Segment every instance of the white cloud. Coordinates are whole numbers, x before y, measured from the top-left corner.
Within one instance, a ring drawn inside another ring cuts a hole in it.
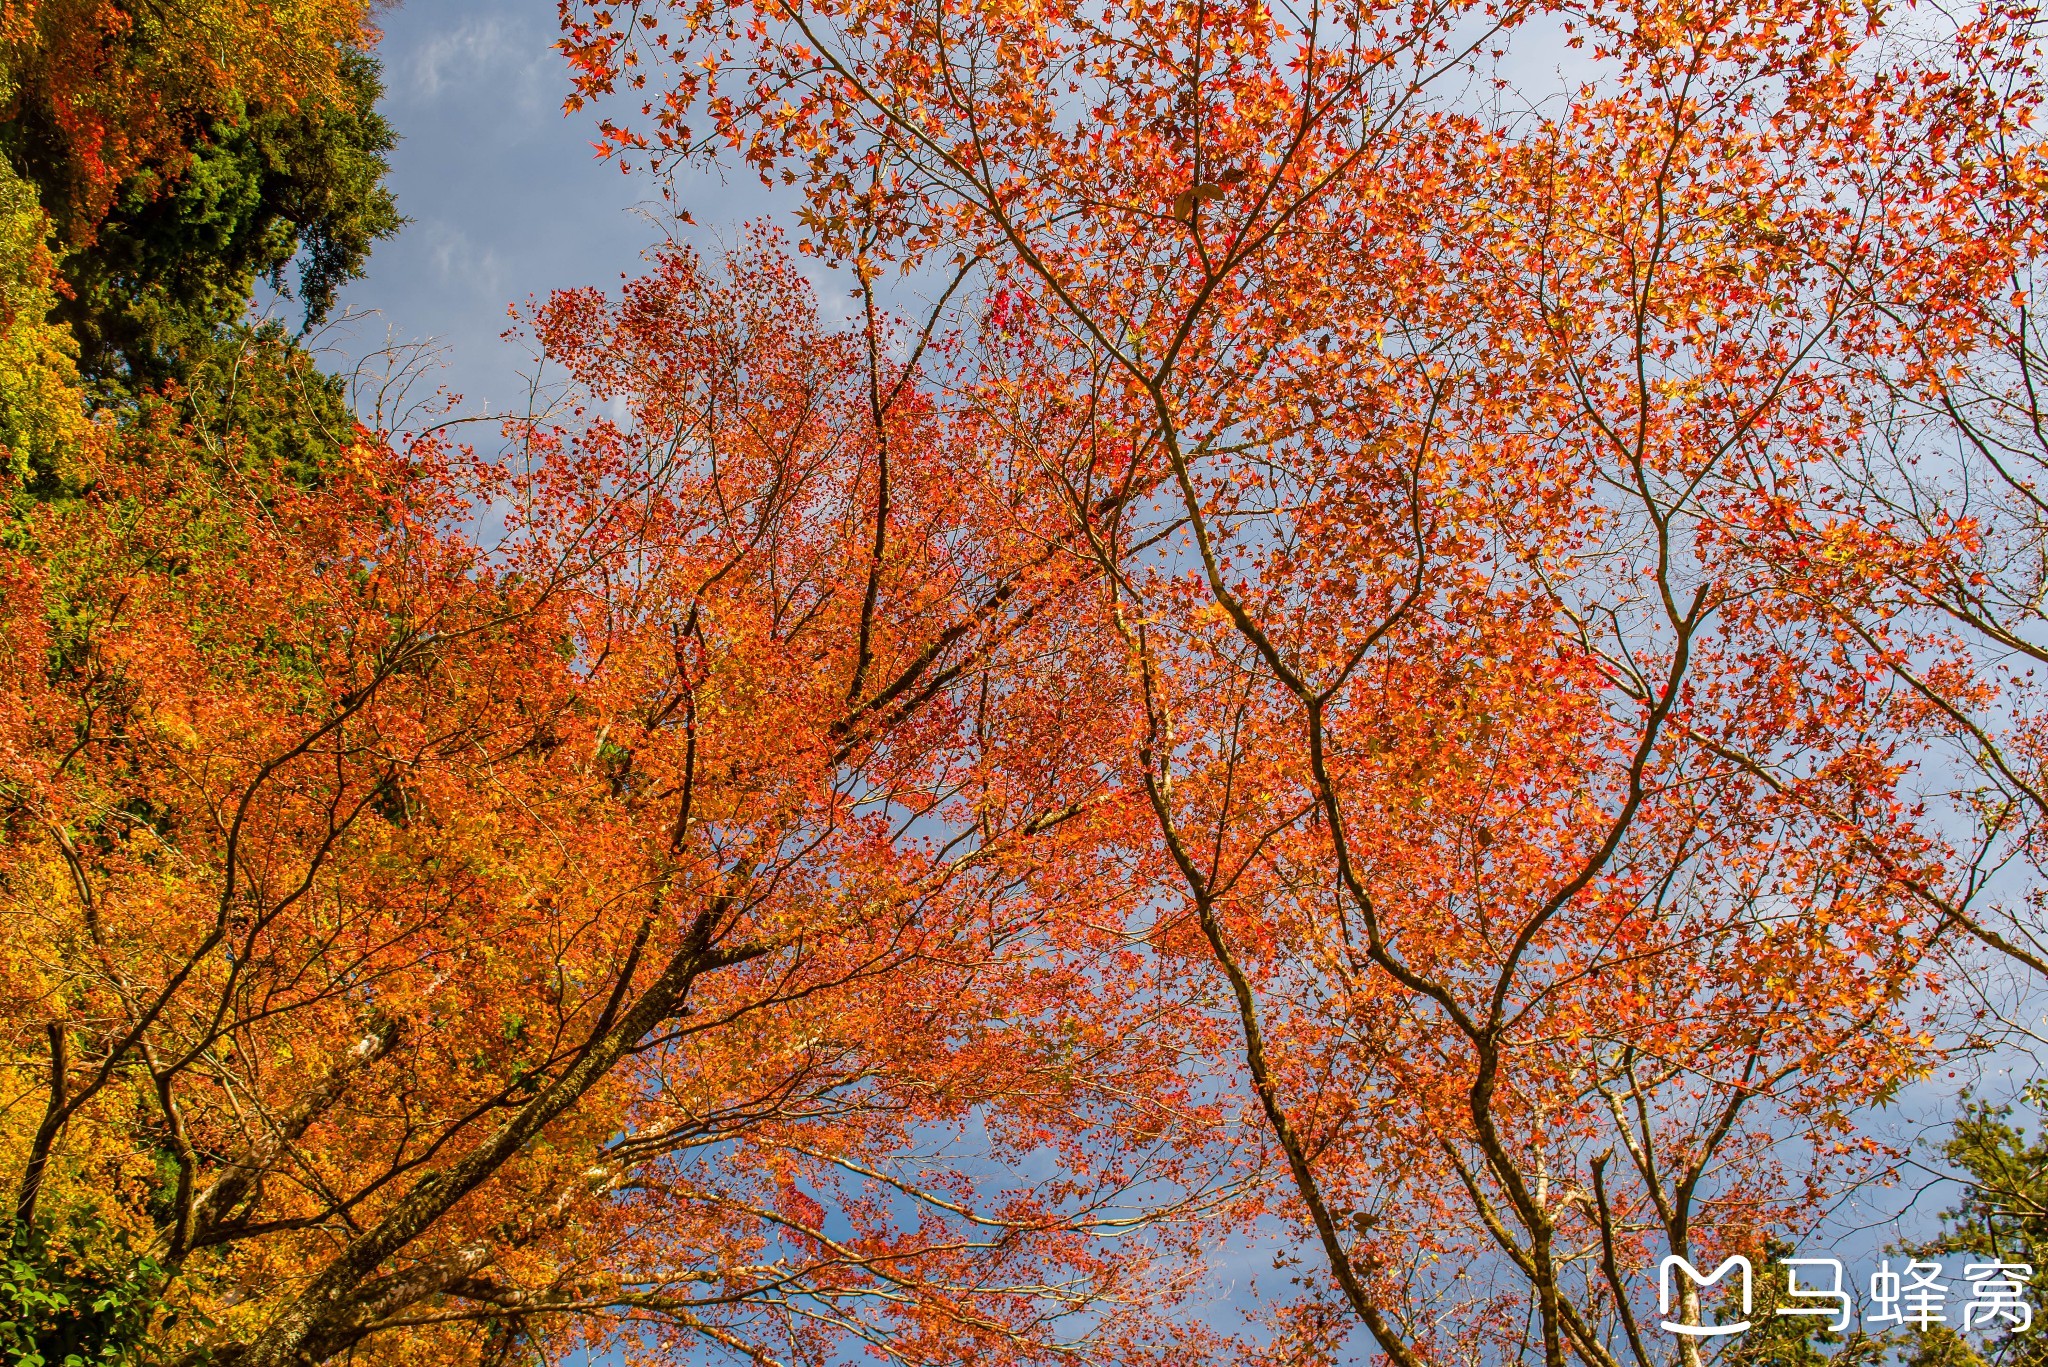
[[[456,99],[483,100],[499,110],[509,103],[527,120],[558,107],[559,87],[567,84],[552,46],[553,32],[522,21],[509,22],[498,16],[472,16],[415,44],[391,85],[394,98],[408,105],[430,105]]]
[[[461,229],[443,220],[420,224],[415,231],[424,239],[433,268],[444,285],[472,293],[494,303],[504,299],[504,264],[496,250],[488,246],[480,247]]]

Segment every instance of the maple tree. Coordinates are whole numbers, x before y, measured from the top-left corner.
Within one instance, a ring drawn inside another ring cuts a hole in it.
[[[58,468],[87,435],[88,423],[77,367],[75,342],[68,330],[48,319],[58,302],[56,264],[47,244],[48,222],[33,186],[6,168],[0,168],[0,267],[0,452],[10,471],[18,477]]]
[[[586,411],[518,425],[513,457],[483,462],[426,441],[396,451],[362,434],[319,484],[196,442],[165,411],[74,500],[34,508],[6,550],[4,1000],[10,1071],[1,1138],[15,1255],[36,1251],[85,1286],[127,1246],[146,1258],[149,1361],[513,1360],[542,1346],[606,1345],[658,1359],[700,1343],[761,1360],[824,1362],[865,1339],[908,1361],[1025,1361],[1089,1351],[1131,1362],[1198,1347],[1203,1331],[1166,1325],[1180,1245],[1161,1219],[1193,1231],[1229,1196],[1228,1135],[1182,1052],[1200,1017],[1116,920],[1047,922],[1031,898],[1083,899],[1110,874],[1085,839],[1087,760],[1045,740],[1084,731],[1102,667],[1070,667],[1046,607],[1076,582],[997,475],[940,458],[989,436],[927,400],[878,317],[867,336],[823,331],[809,290],[770,241],[717,268],[677,249],[618,299],[572,292],[537,308],[531,326]],[[487,504],[506,530],[487,544],[454,529]],[[46,1335],[80,1332],[75,1303]]]
[[[1972,543],[1934,499],[1920,536],[1877,525],[1843,473],[1881,442],[1899,381],[1967,365],[2028,241],[2039,67],[2026,12],[1990,7],[1932,36],[1872,8],[1815,3],[1303,6],[1039,1],[1001,6],[565,1],[563,43],[584,100],[604,100],[607,153],[663,163],[730,152],[806,192],[809,245],[871,279],[881,268],[982,270],[987,365],[978,400],[1040,452],[1027,480],[1066,504],[1102,649],[1128,661],[1127,746],[1098,755],[1122,777],[1126,826],[1102,833],[1162,905],[1158,942],[1211,963],[1234,997],[1243,1066],[1301,1223],[1327,1266],[1284,1329],[1307,1361],[1341,1354],[1354,1323],[1397,1365],[1479,1355],[1649,1363],[1638,1274],[1660,1248],[1695,1258],[1751,1250],[1885,1158],[1852,1118],[1923,1068],[1932,1044],[1915,993],[1938,997],[1959,865],[1950,833],[1922,816],[1916,760],[1958,717],[1896,667],[1907,659],[1955,675],[1972,644],[1949,624],[1877,642],[1843,622],[1870,584],[1935,577]],[[1507,113],[1447,94],[1527,31],[1582,45],[1597,77],[1546,106]]]
[[[1917,885],[1915,892],[1966,936],[1963,944],[2038,981],[2048,977],[2048,952],[2042,940],[2043,728],[2048,721],[2041,692],[2042,546],[2048,534],[2039,487],[2045,448],[2039,394],[2044,371],[2036,303],[2042,254],[2040,148],[2023,138],[1981,169],[1979,193],[1956,199],[1953,222],[1959,259],[1981,258],[1992,288],[1878,295],[1873,300],[1895,318],[1900,348],[1868,368],[1866,382],[1888,399],[1871,440],[1843,454],[1834,473],[1845,515],[1839,528],[1788,522],[1771,545],[1788,578],[1889,674],[1937,713],[1948,784],[1930,785],[1926,796],[1955,843],[1954,878]],[[2039,96],[2010,63],[1986,62],[1974,76],[1980,118]],[[1851,539],[1864,553],[1853,576],[1811,572]],[[2005,1006],[1996,987],[1980,994],[1989,1012]]]

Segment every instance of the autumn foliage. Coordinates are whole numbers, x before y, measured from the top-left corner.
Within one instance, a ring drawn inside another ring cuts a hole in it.
[[[233,1362],[320,1360],[372,1340],[402,1361],[441,1361],[518,1333],[607,1340],[601,1310],[642,1343],[743,1341],[810,1361],[849,1335],[887,1337],[935,1358],[1049,1352],[1085,1310],[1088,1332],[1142,1353],[1154,1330],[1129,1289],[1144,1261],[1097,1236],[1178,1203],[1198,1215],[1220,1179],[1196,1162],[1215,1122],[1180,1054],[1182,988],[1133,992],[1158,966],[1104,917],[1052,925],[1027,908],[1055,887],[1081,897],[1100,871],[1065,852],[1066,795],[1089,780],[1076,755],[1006,759],[1033,737],[991,720],[990,692],[1054,718],[1091,682],[1043,672],[1048,602],[1073,582],[997,485],[928,475],[935,446],[973,440],[902,389],[876,413],[857,340],[819,332],[808,291],[767,246],[732,264],[745,293],[682,253],[619,302],[571,294],[540,310],[534,327],[595,408],[578,429],[526,428],[517,461],[487,468],[440,449],[359,447],[325,487],[241,489],[170,453],[109,467],[85,502],[30,518],[10,563],[10,775],[9,923],[24,932],[6,987],[16,1057],[50,1043],[60,1081],[9,1135],[10,1170],[25,1173],[16,1219],[119,1228],[181,1276],[187,1329],[163,1328],[160,1356],[234,1342]],[[505,535],[487,548],[451,533],[465,497],[498,509]],[[1020,1172],[992,1195],[942,1159],[949,1144]],[[894,538],[878,561],[869,517],[887,452]]]
[[[43,1277],[38,1344],[110,1344],[152,1363],[524,1362],[585,1350],[634,1361],[903,1362],[1699,1364],[1653,1326],[1656,1259],[1762,1253],[1899,1159],[1867,1118],[1959,1044],[1948,997],[1993,952],[2043,975],[2034,882],[2048,788],[2038,707],[2040,359],[2029,312],[2043,188],[2033,17],[1994,6],[1954,16],[1802,0],[1310,7],[1042,0],[951,9],[878,0],[636,0],[561,9],[576,95],[629,166],[731,156],[805,196],[795,256],[765,227],[715,259],[670,245],[618,293],[561,292],[521,320],[562,399],[482,450],[358,428],[324,461],[285,461],[247,424],[145,403],[64,446],[79,473],[49,498],[17,470],[3,548],[0,1169],[10,1174],[14,1263]],[[85,187],[157,136],[104,73],[64,143]],[[1513,99],[1511,61],[1560,36],[1586,74],[1548,99]],[[1220,1307],[1213,1279],[1256,1236],[1282,1272]],[[848,272],[854,320],[826,325],[802,253]],[[255,40],[234,59],[310,92],[325,70]],[[298,39],[347,46],[340,9]]]
[[[1892,482],[1889,508],[1869,494],[1898,413],[1974,373],[2004,301],[2036,249],[2038,70],[2027,13],[1994,9],[1955,18],[1809,4],[1309,7],[1062,3],[952,10],[848,3],[565,6],[566,49],[618,155],[666,164],[728,150],[807,191],[813,248],[859,269],[975,270],[986,283],[987,402],[1041,451],[1032,482],[1063,502],[1089,564],[1099,652],[1124,658],[1119,847],[1163,909],[1159,938],[1229,984],[1253,1094],[1301,1227],[1329,1272],[1291,1313],[1297,1355],[1348,1355],[1354,1325],[1396,1363],[1523,1355],[1604,1364],[1665,1354],[1642,1330],[1643,1270],[1658,1255],[1754,1251],[1885,1158],[1854,1118],[1925,1068],[1938,1003],[1973,874],[1955,828],[1924,802],[1925,760],[1998,696],[1953,618],[1981,528]],[[1589,80],[1543,105],[1499,107],[1468,85],[1521,42],[1559,31],[1586,56]]]

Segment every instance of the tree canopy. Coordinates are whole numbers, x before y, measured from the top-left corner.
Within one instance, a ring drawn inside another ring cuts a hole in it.
[[[1834,1203],[1905,1173],[1882,1108],[2001,1029],[1974,1000],[1990,965],[2042,979],[2041,430],[2031,298],[2043,242],[2040,34],[2024,6],[1899,13],[1833,0],[1270,6],[1052,0],[947,8],[889,0],[561,2],[569,103],[630,166],[735,160],[803,196],[793,241],[763,225],[716,252],[671,242],[616,291],[558,291],[519,320],[563,398],[477,446],[365,426],[289,334],[246,315],[263,279],[320,318],[399,220],[363,12],[122,6],[6,9],[14,101],[0,201],[0,396],[10,513],[0,548],[0,1163],[12,1195],[0,1343],[17,1358],[260,1367],[326,1362],[839,1362],[1681,1367],[2027,1358],[2019,1333],[1808,1334],[1777,1319],[1725,1346],[1662,1330],[1718,1314],[1691,1283],[1662,1305],[1659,1263],[1787,1258]],[[2040,1144],[1977,1107],[1947,1141],[1967,1189],[1934,1246],[2032,1262]],[[1587,74],[1552,100],[1516,104],[1487,81],[1560,34]],[[1254,1231],[1276,1272],[1219,1310],[1213,1283]],[[830,325],[804,258],[846,270],[852,321]]]

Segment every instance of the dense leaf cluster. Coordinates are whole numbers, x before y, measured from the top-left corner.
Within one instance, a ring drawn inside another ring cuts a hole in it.
[[[133,392],[174,380],[191,383],[198,368],[217,363],[221,341],[241,324],[259,279],[290,297],[293,270],[304,327],[316,326],[331,312],[339,286],[360,275],[374,242],[396,233],[401,221],[383,177],[396,136],[374,106],[381,90],[374,61],[354,52],[344,60],[339,97],[290,109],[266,109],[242,99],[209,123],[179,168],[148,168],[131,177],[91,243],[69,253],[63,262],[68,294],[55,313],[78,340],[82,373],[106,387]]]
[[[259,282],[301,303],[300,336],[331,313],[338,288],[361,274],[372,247],[401,224],[384,178],[395,135],[375,107],[381,90],[360,5],[137,4],[116,0],[17,0],[0,11],[0,459],[10,506],[0,514],[0,547],[38,557],[52,550],[29,524],[36,507],[77,501],[113,463],[153,460],[166,448],[197,453],[207,465],[308,485],[322,478],[357,430],[339,385],[281,324],[250,317]],[[26,1367],[79,1367],[136,1363],[180,1313],[163,1298],[169,1273],[116,1202],[55,1202],[31,1223],[12,1219],[0,1263],[0,1360]],[[59,590],[45,600],[51,678],[76,668],[63,644],[87,618],[83,605]],[[143,1126],[134,1139],[170,1162],[162,1129]],[[0,789],[11,824],[21,821],[20,790]]]
[[[0,154],[0,310],[0,445],[25,488],[43,498],[76,489],[75,451],[95,425],[118,427],[162,402],[179,406],[220,438],[231,428],[251,461],[281,457],[304,479],[333,457],[354,424],[335,383],[319,373],[281,322],[257,323],[249,316],[259,283],[298,303],[298,337],[330,315],[340,287],[361,274],[372,247],[402,224],[384,177],[396,135],[376,108],[382,86],[353,5],[311,9],[293,29],[294,5],[245,16],[235,4],[186,11],[58,1],[10,6],[0,45]]]

